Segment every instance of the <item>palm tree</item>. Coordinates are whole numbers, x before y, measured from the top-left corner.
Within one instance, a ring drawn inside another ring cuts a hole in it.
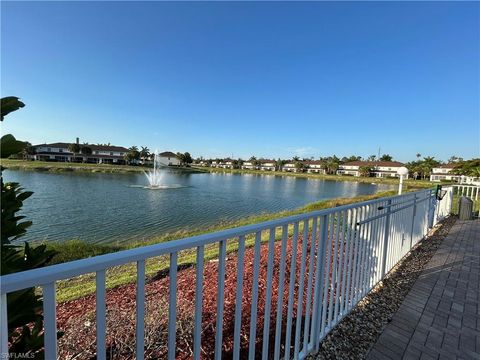
[[[368,166],[360,166],[359,168],[360,176],[367,177],[369,177],[371,174],[371,168]]]
[[[73,143],[68,145],[68,150],[74,154],[74,158],[76,158],[77,154],[79,153],[81,149],[79,144],[75,143]]]
[[[147,146],[142,146],[140,152],[140,158],[142,161],[143,163],[150,155],[150,151]]]
[[[420,158],[422,155],[419,153],[416,154],[417,159],[421,159]]]

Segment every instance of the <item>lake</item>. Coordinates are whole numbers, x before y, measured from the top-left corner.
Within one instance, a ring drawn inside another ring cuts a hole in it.
[[[153,190],[142,188],[148,183],[144,174],[57,173],[14,170],[4,170],[4,181],[18,181],[25,190],[34,191],[33,195],[25,201],[22,212],[33,224],[21,240],[61,241],[71,239],[81,239],[88,242],[109,243],[147,240],[162,234],[182,229],[202,228],[217,224],[222,221],[232,221],[251,215],[297,208],[312,202],[327,199],[372,194],[378,191],[392,189],[391,185],[379,185],[351,182],[341,182],[283,176],[218,173],[192,173],[164,170],[162,183],[172,188]]]

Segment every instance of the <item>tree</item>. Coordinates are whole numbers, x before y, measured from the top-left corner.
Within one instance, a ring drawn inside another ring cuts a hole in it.
[[[285,163],[285,161],[280,159],[281,158],[278,158],[275,163],[275,166],[277,171],[281,171],[283,167],[283,166]]]
[[[22,155],[24,159],[26,159],[30,156],[35,155],[36,153],[35,147],[33,147],[31,143],[27,142],[25,142],[26,146],[22,151]]]
[[[367,161],[375,161],[376,159],[376,155],[370,155],[367,159]]]
[[[76,158],[77,154],[80,153],[81,148],[79,144],[75,143],[73,143],[68,145],[68,150],[74,154],[74,158]]]
[[[20,101],[18,97],[10,96],[11,97],[7,97],[1,98],[0,106],[1,110],[1,121],[3,121],[5,116],[12,112],[24,107],[26,105],[21,101]]]
[[[144,161],[150,156],[150,151],[147,146],[142,146],[140,151],[139,154],[141,160]]]
[[[380,161],[386,161],[388,162],[393,160],[393,157],[391,155],[387,154],[384,154],[380,157]]]
[[[295,161],[295,168],[297,172],[304,172],[305,168],[305,164],[304,163],[299,161]]]
[[[92,150],[91,147],[84,145],[80,148],[80,153],[85,156],[84,157],[83,161],[85,162],[87,156],[92,154]]]
[[[447,162],[451,164],[452,163],[463,162],[463,158],[455,156],[456,155],[454,155],[450,157]]]
[[[27,144],[24,142],[16,140],[12,134],[7,134],[2,136],[0,140],[0,158],[7,158],[12,155],[20,153],[25,148]],[[17,97],[11,96],[7,97],[1,98],[0,104],[1,116],[1,121],[4,121],[5,116],[12,112],[24,107],[26,105]]]
[[[359,168],[360,176],[366,177],[370,177],[372,169],[368,166],[360,166]]]
[[[416,154],[417,159],[420,159],[422,155],[419,153]]]
[[[465,161],[460,162],[453,170],[452,173],[456,174],[457,175],[462,175],[466,176],[475,177],[475,178],[480,177],[480,158],[475,158],[477,159],[473,159]]]
[[[183,155],[183,163],[189,165],[187,164],[191,164],[193,161],[193,160],[189,152],[185,152]]]
[[[3,176],[0,176],[1,200],[1,236],[0,251],[1,257],[0,276],[41,267],[47,264],[55,254],[55,252],[46,250],[46,245],[40,245],[32,249],[26,241],[24,247],[18,245],[17,240],[23,236],[31,225],[31,221],[22,221],[26,216],[16,214],[21,211],[24,201],[31,196],[32,192],[23,191],[18,183],[3,183]],[[9,357],[26,357],[34,359],[40,359],[44,357],[43,351],[44,343],[42,305],[41,296],[36,294],[34,288],[30,288],[7,294],[8,324],[7,322],[9,349]],[[9,113],[23,107],[23,103],[18,104],[18,98],[12,96],[6,100],[2,99],[1,120]],[[57,333],[58,338],[62,333]]]

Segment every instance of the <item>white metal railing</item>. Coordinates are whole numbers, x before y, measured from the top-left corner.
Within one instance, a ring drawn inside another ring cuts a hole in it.
[[[458,198],[463,196],[469,198],[474,201],[474,205],[480,198],[480,186],[476,185],[453,185],[452,200],[454,196],[455,197]],[[457,203],[454,210],[453,208],[453,211],[455,214],[458,213],[458,201]]]
[[[480,186],[476,185],[453,185],[455,195],[461,196],[465,196],[475,201],[479,199],[480,193]]]
[[[1,352],[8,352],[6,297],[8,293],[32,287],[40,287],[43,291],[43,304],[45,339],[45,359],[57,359],[56,282],[92,272],[96,272],[96,337],[97,359],[106,359],[106,270],[114,266],[136,263],[137,274],[136,315],[136,348],[134,358],[144,359],[145,297],[145,278],[146,260],[162,255],[169,257],[169,292],[168,359],[176,358],[176,330],[177,300],[177,268],[180,252],[188,249],[196,251],[195,305],[193,339],[194,359],[201,359],[202,298],[204,261],[206,248],[218,247],[218,274],[215,348],[215,360],[222,357],[222,339],[227,241],[238,246],[236,255],[237,267],[235,295],[235,314],[233,328],[233,358],[246,357],[253,359],[261,355],[262,359],[273,358],[301,359],[318,351],[320,342],[339,321],[426,235],[429,228],[447,213],[452,201],[437,201],[430,189],[302,214],[266,222],[85,259],[1,277]],[[242,346],[242,312],[246,311],[242,304],[244,294],[243,267],[246,246],[253,242],[254,259],[252,297],[248,299],[250,315],[248,346]],[[281,246],[278,268],[275,273],[280,282],[277,293],[267,286],[264,302],[259,301],[259,280],[271,285],[274,274],[274,246]],[[259,279],[260,251],[268,251],[267,271],[264,279]],[[263,313],[263,327],[256,319]],[[262,244],[262,235],[266,235],[266,245]],[[275,296],[277,306],[271,306]],[[289,244],[292,253],[286,251]],[[270,343],[271,336],[275,339]]]

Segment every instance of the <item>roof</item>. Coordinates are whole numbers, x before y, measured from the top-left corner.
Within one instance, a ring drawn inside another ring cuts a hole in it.
[[[265,159],[261,159],[260,161],[259,159],[260,163],[264,164],[265,163],[276,163],[276,160]]]
[[[351,161],[353,162],[348,162],[342,165],[347,166],[368,166],[373,167],[377,166],[388,167],[400,167],[404,165],[405,164],[395,161]]]
[[[459,163],[451,163],[447,164],[444,164],[433,167],[435,168],[442,168],[453,169],[460,165]]]
[[[175,157],[176,159],[177,155],[176,154],[170,151],[166,151],[159,154],[159,155],[163,157]]]
[[[86,146],[90,147],[93,151],[109,151],[128,152],[128,149],[124,147],[119,146],[107,145],[82,144],[81,144],[79,144],[82,148],[82,146]],[[35,147],[42,147],[63,148],[67,148],[73,143],[56,142],[58,143],[40,144],[33,146]]]

